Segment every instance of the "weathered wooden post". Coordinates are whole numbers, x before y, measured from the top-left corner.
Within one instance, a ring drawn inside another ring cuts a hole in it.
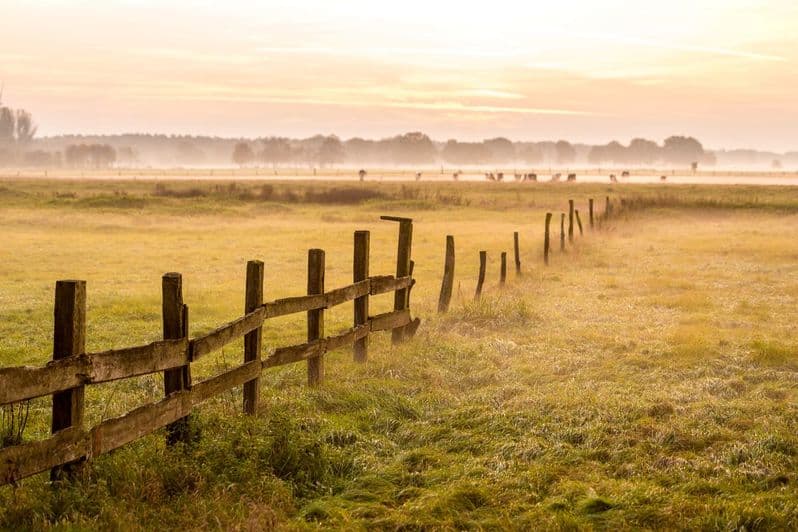
[[[355,231],[354,240],[353,281],[356,283],[364,280],[369,277],[370,231]],[[367,294],[354,300],[354,327],[364,325],[368,322],[369,300],[369,295]],[[368,335],[355,341],[353,348],[353,359],[357,362],[366,362],[368,358]]]
[[[500,285],[504,286],[506,282],[507,266],[507,252],[501,252],[500,280]]]
[[[245,308],[246,314],[254,311],[263,304],[264,262],[253,260],[247,262],[246,277]],[[244,363],[261,360],[262,332],[262,326],[246,334],[244,338]],[[243,384],[243,410],[245,414],[256,415],[259,401],[260,377],[256,378]]]
[[[448,310],[452,294],[454,276],[455,262],[455,256],[454,237],[451,235],[447,235],[446,240],[445,262],[444,271],[438,305],[438,312],[443,313]]]
[[[85,352],[86,324],[86,282],[81,280],[65,280],[56,282],[54,314],[53,361],[81,355]],[[52,394],[52,409],[51,432],[54,433],[71,427],[82,430],[84,421],[84,385]],[[72,477],[79,469],[85,458],[50,469],[50,478],[54,481]]]
[[[308,253],[308,271],[307,294],[311,295],[324,294],[325,259],[325,252],[320,249],[310,249]],[[324,309],[314,309],[307,311],[307,341],[312,342],[323,338],[324,332]],[[324,355],[308,358],[307,366],[308,386],[319,386],[324,380]]]
[[[544,242],[544,264],[547,265],[549,264],[550,240],[550,224],[552,217],[552,213],[548,212],[550,213],[546,213],[545,221]]]
[[[568,237],[569,243],[573,243],[574,233],[574,200],[569,199],[569,216],[568,233]]]
[[[478,280],[475,295],[475,300],[479,300],[481,296],[482,291],[486,275],[487,251],[479,251],[479,257],[480,263]]]
[[[521,274],[520,248],[519,238],[519,234],[516,230],[514,233],[514,255],[516,274],[520,276]]]
[[[561,213],[561,217],[560,238],[560,250],[563,251],[565,250],[565,213]]]
[[[163,336],[165,340],[170,340],[186,338],[188,333],[188,307],[183,303],[182,286],[182,277],[180,273],[171,272],[162,275],[162,308]],[[164,390],[167,397],[174,393],[191,389],[191,380],[190,363],[186,365],[164,371]],[[186,416],[166,426],[167,428],[167,445],[171,446],[179,442],[188,443],[190,439],[190,416]]]
[[[611,204],[609,196],[606,196],[605,201],[605,207],[604,216],[605,218],[609,218],[611,214]]]
[[[589,198],[589,225],[592,230],[594,226],[594,202],[593,198]]]
[[[399,217],[387,216],[381,216],[381,219],[391,221],[399,222],[399,235],[397,259],[396,279],[410,275],[410,271],[412,240],[412,219]],[[408,289],[400,289],[395,292],[394,303],[394,310],[403,310],[409,307]],[[405,337],[403,326],[392,331],[392,342],[396,344],[400,343]]]
[[[580,236],[584,235],[583,234],[583,228],[580,216],[579,211],[578,209],[574,211],[575,213],[576,220],[579,231]]]

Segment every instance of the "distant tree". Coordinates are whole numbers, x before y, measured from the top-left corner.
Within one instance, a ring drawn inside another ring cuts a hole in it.
[[[619,164],[625,163],[628,158],[628,149],[620,143],[616,141],[612,141],[606,145],[593,146],[588,154],[588,161],[592,164],[610,163]]]
[[[78,168],[106,168],[112,165],[116,160],[116,152],[114,148],[107,144],[82,144],[78,145],[69,145],[65,151],[65,161],[70,166]]]
[[[326,165],[342,162],[344,158],[344,151],[343,146],[340,140],[337,136],[333,135],[325,138],[320,147],[317,154],[317,162],[323,167]]]
[[[491,160],[496,163],[508,163],[514,161],[516,157],[515,147],[510,140],[502,137],[484,140],[483,143],[491,155]]]
[[[16,120],[13,110],[7,107],[0,107],[0,144],[12,144],[15,138]]]
[[[491,161],[491,153],[484,143],[477,143],[459,142],[455,140],[449,140],[444,146],[441,155],[444,161],[454,164],[466,165],[469,164],[485,164]]]
[[[288,162],[292,156],[292,150],[288,139],[273,137],[262,140],[263,148],[258,154],[258,158],[265,164],[270,164],[274,166]]]
[[[16,110],[16,123],[15,127],[16,133],[16,142],[21,145],[24,145],[32,141],[37,130],[37,126],[34,125],[32,115],[28,112],[24,110]]]
[[[435,160],[437,153],[435,146],[427,135],[420,132],[412,132],[392,138],[389,142],[391,149],[393,161],[400,164],[419,164],[430,163]]]
[[[634,138],[627,149],[628,153],[627,161],[643,164],[651,164],[660,159],[661,150],[656,142],[640,138]]]
[[[248,142],[239,142],[235,145],[232,157],[233,162],[240,166],[244,166],[251,163],[256,158],[253,151]]]
[[[663,151],[665,160],[673,164],[691,164],[694,162],[702,162],[705,158],[705,153],[703,147],[699,141],[692,137],[678,136],[672,136],[664,140]]]
[[[532,143],[521,146],[517,151],[518,158],[525,163],[530,164],[538,164],[542,162],[544,158],[544,153],[540,146]]]
[[[576,156],[576,151],[574,147],[568,142],[563,140],[559,140],[555,145],[555,149],[556,157],[558,164],[567,164],[571,163],[575,160]]]

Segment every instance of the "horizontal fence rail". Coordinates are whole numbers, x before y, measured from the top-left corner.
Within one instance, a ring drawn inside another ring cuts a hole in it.
[[[247,271],[247,309],[254,309],[208,333],[191,338],[166,339],[139,346],[82,354],[82,346],[75,343],[74,338],[85,339],[85,282],[67,281],[58,283],[77,283],[82,295],[71,308],[59,310],[59,293],[57,289],[54,360],[43,367],[18,367],[0,368],[0,407],[48,395],[53,395],[53,435],[48,439],[23,443],[0,449],[0,486],[51,469],[51,478],[60,478],[84,461],[113,450],[164,427],[170,428],[167,442],[186,441],[186,435],[179,432],[180,423],[185,423],[196,405],[232,388],[244,385],[244,409],[249,415],[256,412],[251,386],[265,369],[305,361],[323,369],[323,357],[327,352],[348,346],[353,346],[356,361],[365,361],[363,342],[371,333],[381,331],[401,331],[402,337],[413,336],[421,321],[412,318],[409,306],[409,293],[415,282],[407,265],[410,255],[410,240],[406,236],[412,220],[387,218],[401,223],[397,270],[410,273],[403,276],[362,276],[368,269],[368,254],[358,250],[358,240],[368,239],[368,232],[358,231],[355,235],[356,248],[354,273],[355,283],[321,293],[262,302],[262,274],[259,278],[260,290],[251,281],[251,272],[262,272],[262,262],[250,261]],[[177,381],[167,385],[165,399],[135,409],[119,417],[103,421],[89,430],[83,427],[83,390],[85,386],[161,372],[167,377],[179,372]],[[303,312],[308,312],[308,324],[325,310],[352,301],[355,306],[355,323],[349,330],[329,336],[313,336],[305,343],[272,349],[261,357],[260,329],[268,319]],[[205,380],[191,384],[190,364],[240,338],[246,339],[244,363]],[[164,336],[174,336],[188,329],[188,307],[182,304],[182,282],[179,274],[164,275]],[[392,292],[401,295],[396,310],[371,316],[359,316],[368,297]],[[65,337],[76,345],[58,357],[59,321],[59,313],[63,315],[67,333]],[[60,395],[70,398],[73,415],[62,420],[62,426],[56,427],[55,419],[63,414],[64,407],[55,400]],[[323,259],[314,274],[309,262],[309,293],[311,275],[319,276],[323,290]],[[323,370],[315,375],[315,385],[323,380]],[[309,256],[323,256],[322,250],[311,250]],[[168,308],[172,308],[178,321],[168,315]],[[257,344],[249,343],[256,332]],[[252,352],[251,345],[256,345],[257,354]]]

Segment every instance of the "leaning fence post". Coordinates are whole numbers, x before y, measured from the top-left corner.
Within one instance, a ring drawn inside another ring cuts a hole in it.
[[[320,249],[311,249],[308,253],[308,271],[307,294],[311,295],[324,294],[325,259],[325,252]],[[323,338],[324,330],[324,309],[314,309],[307,311],[307,342],[313,342]],[[324,381],[324,354],[307,359],[308,386],[318,386]]]
[[[186,338],[187,334],[188,307],[183,303],[182,286],[182,277],[180,273],[171,272],[163,275],[162,280],[162,310],[163,336],[165,340]],[[173,393],[191,389],[191,382],[190,363],[186,365],[164,371],[164,390],[167,397]],[[189,429],[190,417],[186,416],[166,426],[167,428],[167,445],[171,446],[179,442],[187,443],[190,439]]]
[[[552,213],[548,212],[550,213],[546,213],[545,221],[544,242],[544,264],[547,265],[549,264],[550,238],[550,224],[552,216]]]
[[[504,285],[506,283],[507,267],[507,252],[501,252],[500,280],[500,285]]]
[[[81,355],[85,352],[86,322],[86,282],[81,280],[66,280],[56,282],[54,316],[53,361]],[[84,421],[84,385],[52,394],[52,417],[51,430],[53,434],[61,430],[71,427],[82,429]],[[50,478],[54,481],[73,476],[86,458],[83,458],[51,469]]]
[[[475,293],[475,300],[479,300],[481,296],[483,285],[485,280],[486,274],[487,252],[483,250],[479,252],[479,257],[480,263],[478,280]]]
[[[254,311],[263,304],[264,262],[253,260],[247,262],[246,276],[245,309],[246,314]],[[257,377],[243,384],[243,410],[245,414],[256,415],[259,401],[260,378]],[[244,338],[244,363],[259,361],[261,357],[262,327],[258,328],[246,334]]]
[[[560,238],[560,250],[563,251],[565,250],[565,213],[561,213],[561,217]]]
[[[438,305],[438,312],[443,313],[448,310],[452,294],[454,276],[455,262],[455,256],[454,237],[451,235],[447,235],[446,240],[445,262],[444,271]]]
[[[579,232],[580,236],[584,235],[583,234],[583,229],[579,212],[579,210],[578,209],[574,211]]]
[[[594,202],[593,198],[590,198],[588,203],[589,209],[589,226],[592,230],[594,226]]]
[[[381,216],[381,219],[391,221],[400,222],[397,258],[396,278],[402,278],[410,275],[411,254],[412,240],[412,219],[389,216]],[[407,309],[409,305],[409,289],[406,288],[395,291],[394,304],[394,310],[397,311]],[[392,330],[392,340],[393,344],[399,344],[405,337],[405,327],[399,327]]]
[[[353,281],[356,283],[367,279],[369,275],[369,265],[370,231],[355,231],[354,240]],[[369,295],[367,294],[354,300],[354,327],[356,328],[367,323],[368,319],[369,303]],[[368,334],[362,338],[356,340],[353,346],[353,359],[357,362],[366,362],[368,358]]]
[[[519,234],[518,231],[514,232],[514,255],[516,274],[520,276],[521,274],[520,248],[519,239]]]
[[[569,216],[568,233],[568,237],[569,243],[573,243],[574,233],[574,200],[569,199]]]

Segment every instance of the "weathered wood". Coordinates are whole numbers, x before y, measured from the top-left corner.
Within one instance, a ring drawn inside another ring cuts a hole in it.
[[[320,249],[311,249],[308,253],[308,274],[307,291],[309,295],[324,293],[325,262],[325,252]],[[318,340],[324,337],[324,309],[319,309],[307,311],[307,339],[309,343]],[[324,360],[322,351],[318,355],[308,359],[307,372],[309,386],[318,386],[324,381]]]
[[[610,198],[611,197],[607,196],[605,198],[605,205],[604,218],[608,218],[610,217],[612,213],[612,209],[611,205]]]
[[[91,446],[93,456],[108,452],[149,434],[162,427],[171,427],[186,420],[191,412],[192,404],[191,396],[193,392],[189,390],[181,390],[173,393],[159,402],[142,406],[120,417],[104,421],[91,431]]]
[[[589,226],[592,230],[594,226],[594,202],[593,198],[589,198],[588,202],[589,212]]]
[[[583,234],[583,228],[579,212],[579,210],[575,210],[575,215],[577,224],[579,231],[580,236],[584,235]]]
[[[410,275],[398,278],[397,278],[392,275],[388,276],[373,276],[369,278],[371,287],[370,295],[377,295],[394,291],[410,287],[413,281]]]
[[[325,308],[329,308],[351,301],[369,294],[370,290],[370,282],[368,279],[364,279],[351,285],[326,292],[325,297],[326,301]]]
[[[47,395],[77,387],[85,383],[83,375],[86,371],[87,365],[85,357],[72,357],[62,360],[51,362],[46,367],[10,367],[0,369],[0,405],[12,403]]]
[[[521,274],[520,246],[519,237],[519,232],[515,231],[514,234],[514,258],[516,274],[520,276]]]
[[[411,322],[410,313],[410,309],[401,309],[403,310],[389,312],[377,315],[370,318],[370,329],[372,332],[395,329],[399,327],[403,327]]]
[[[568,233],[568,237],[569,243],[573,243],[574,233],[574,200],[569,198],[569,216]]]
[[[565,219],[565,213],[561,213],[560,236],[560,250],[563,251],[565,250],[565,231],[564,227]]]
[[[162,307],[163,333],[164,339],[181,339],[187,337],[187,307],[183,304],[182,289],[182,276],[178,273],[171,272],[163,275],[162,280]],[[190,363],[178,368],[166,370],[164,374],[164,391],[166,397],[174,393],[190,389],[191,384]],[[167,444],[172,445],[180,441],[189,442],[189,420],[187,416],[176,421],[167,427]]]
[[[259,381],[262,334],[262,327],[258,327],[247,333],[244,338],[244,364],[251,362],[257,363],[258,370],[253,379],[244,383],[243,392],[243,410],[245,414],[256,415],[259,401],[260,379]],[[254,260],[247,263],[245,292],[245,312],[249,313],[260,309],[263,301],[264,263]]]
[[[354,328],[368,323],[369,303],[369,294],[373,288],[372,282],[368,280],[369,274],[370,240],[370,231],[355,231],[354,236],[353,271],[353,282],[356,283],[367,280],[370,292],[359,297],[354,300]],[[355,342],[353,346],[353,359],[357,362],[366,362],[368,358],[368,336],[366,335]]]
[[[479,256],[480,264],[479,269],[478,280],[475,293],[475,300],[479,300],[481,296],[484,283],[486,275],[487,259],[487,252],[483,250],[479,252]]]
[[[317,294],[312,296],[298,296],[280,299],[270,302],[265,303],[263,306],[265,319],[273,318],[311,310],[324,308],[327,304],[327,300],[325,294]]]
[[[257,380],[262,370],[262,363],[260,358],[243,363],[245,364],[224,372],[218,375],[192,385],[191,396],[192,406],[220,394],[237,386],[244,385]],[[248,415],[250,412],[245,411]]]
[[[384,215],[379,217],[381,220],[398,222],[402,223],[403,222],[412,222],[412,219],[404,217],[392,216]]]
[[[544,264],[547,265],[549,264],[550,242],[550,226],[552,217],[552,213],[548,212],[545,218],[544,241]]]
[[[500,284],[501,286],[505,285],[506,281],[507,271],[507,252],[501,252],[500,275]]]
[[[57,361],[85,354],[86,326],[86,282],[78,280],[67,280],[56,282],[54,317],[53,360]],[[73,388],[55,393],[52,397],[52,409],[51,432],[54,434],[65,429],[73,427],[82,432],[84,421],[84,387],[80,385]],[[74,459],[61,461],[58,466],[53,468],[50,473],[51,481],[74,476],[84,459],[76,456]]]
[[[230,343],[261,327],[264,321],[265,310],[262,306],[258,306],[254,310],[239,318],[219,327],[213,331],[202,336],[191,340],[191,356],[193,361],[221,348]]]
[[[438,305],[438,312],[443,313],[447,311],[449,307],[452,295],[454,277],[455,261],[455,256],[454,237],[451,235],[447,235],[446,240],[445,259],[444,270],[439,298]]]
[[[326,353],[342,347],[351,345],[361,339],[367,337],[370,331],[370,325],[367,323],[348,330],[343,333],[325,338],[316,340],[302,344],[284,347],[276,349],[273,354],[266,358],[263,362],[263,367],[266,368],[289,364],[322,356]]]
[[[0,449],[0,485],[16,482],[22,479],[35,474],[49,470],[56,470],[60,465],[78,462],[84,457],[90,454],[88,434],[79,427],[73,426],[57,432],[45,440],[32,442]]]
[[[412,240],[412,231],[413,229],[412,220],[408,219],[404,219],[400,221],[398,245],[396,277],[401,278],[409,275],[410,271]],[[394,303],[394,310],[402,310],[408,308],[408,289],[400,289],[395,292]],[[397,328],[392,331],[392,343],[397,344],[404,340],[404,332],[402,328]]]

